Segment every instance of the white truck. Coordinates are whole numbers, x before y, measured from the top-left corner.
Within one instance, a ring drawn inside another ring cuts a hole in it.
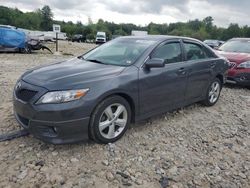
[[[106,33],[104,32],[97,32],[96,37],[96,41],[95,39],[96,44],[102,44],[106,42]]]
[[[134,36],[144,36],[148,35],[148,32],[146,31],[144,31],[132,30],[131,35]]]

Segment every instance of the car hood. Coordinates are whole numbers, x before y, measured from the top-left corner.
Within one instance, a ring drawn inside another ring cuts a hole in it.
[[[31,70],[27,72],[22,76],[22,80],[31,84],[49,89],[50,90],[69,89],[73,89],[78,87],[85,83],[85,84],[92,81],[103,79],[117,75],[121,73],[126,67],[121,67],[117,66],[100,64],[82,60],[78,58],[75,58],[70,60],[38,68]]]
[[[243,62],[248,61],[250,60],[250,54],[246,53],[239,53],[231,52],[217,51],[218,54],[226,58],[231,62],[235,62],[235,63],[239,64]]]

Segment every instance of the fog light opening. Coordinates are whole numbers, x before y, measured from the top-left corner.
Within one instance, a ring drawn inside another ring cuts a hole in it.
[[[240,76],[240,81],[245,81],[246,79],[245,75],[244,77],[243,75],[241,78]]]
[[[52,131],[53,130],[56,135],[57,133],[57,128],[56,127],[52,127]]]

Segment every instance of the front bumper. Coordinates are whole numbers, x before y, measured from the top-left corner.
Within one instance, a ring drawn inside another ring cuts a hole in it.
[[[62,144],[73,143],[83,141],[87,141],[88,139],[88,128],[89,118],[84,118],[76,120],[64,121],[60,122],[40,121],[30,119],[23,117],[16,112],[15,113],[15,117],[16,119],[22,127],[30,132],[35,137],[45,142],[51,143],[54,144]]]
[[[237,84],[237,85],[246,86],[250,86],[250,73],[239,73],[241,74],[237,74],[233,76],[228,75],[227,78],[226,83]]]
[[[37,138],[46,142],[56,144],[63,144],[89,140],[88,139],[88,133],[89,117],[85,114],[88,114],[85,106],[83,106],[84,102],[82,101],[77,101],[68,103],[60,104],[53,104],[35,105],[35,101],[42,95],[46,92],[44,88],[40,88],[32,85],[22,81],[22,87],[30,89],[34,89],[38,92],[31,100],[27,101],[23,101],[18,98],[17,97],[15,90],[13,94],[13,104],[14,114],[16,119],[22,127],[27,130]]]

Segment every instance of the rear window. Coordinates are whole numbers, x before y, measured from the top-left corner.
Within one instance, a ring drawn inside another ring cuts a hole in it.
[[[206,59],[210,58],[214,58],[216,57],[214,53],[212,51],[205,47],[201,45],[194,43],[188,42],[184,42],[185,52],[186,50],[187,59],[188,61],[191,60]]]
[[[233,40],[229,41],[223,44],[219,49],[219,50],[227,52],[231,52],[244,53],[250,53],[250,40]]]
[[[187,61],[192,60],[204,59],[208,58],[205,52],[202,47],[202,46],[199,45],[194,43],[189,43],[185,42],[184,45],[187,56],[187,60],[189,60]]]

